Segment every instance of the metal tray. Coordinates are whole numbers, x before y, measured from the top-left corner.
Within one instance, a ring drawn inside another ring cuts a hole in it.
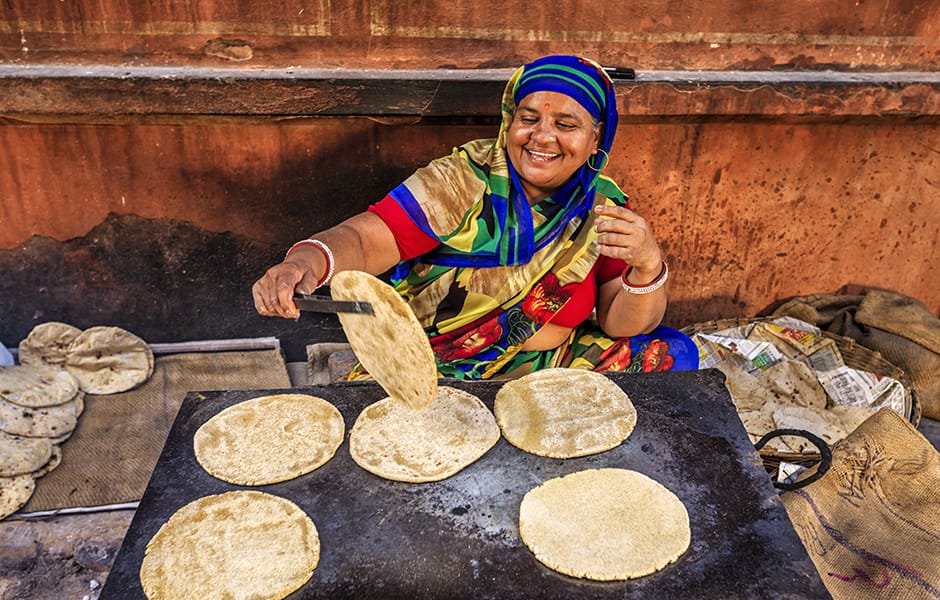
[[[351,460],[346,439],[331,461],[314,472],[286,482],[253,488],[293,500],[312,517],[321,538],[321,558],[312,578],[290,598],[663,598],[685,596],[697,598],[796,598],[829,597],[791,524],[734,410],[719,371],[702,371],[633,375],[608,375],[629,394],[638,410],[638,423],[632,435],[616,449],[592,456],[566,460],[543,458],[525,453],[501,439],[485,456],[453,477],[434,483],[410,484],[385,480],[366,472]],[[518,533],[518,508],[524,494],[545,480],[580,470],[603,467],[619,467],[643,472],[675,492],[689,510],[692,538],[690,548],[677,562],[650,576],[623,582],[595,582],[568,577],[542,566],[520,540]],[[337,405],[349,430],[362,409],[386,395],[375,383],[348,383],[288,390],[199,392],[187,394],[100,597],[104,600],[145,598],[137,574],[149,539],[178,508],[205,495],[246,488],[225,483],[207,474],[195,460],[191,441],[196,429],[219,411],[241,401],[279,391],[318,395]],[[440,382],[477,394],[490,409],[501,382]]]

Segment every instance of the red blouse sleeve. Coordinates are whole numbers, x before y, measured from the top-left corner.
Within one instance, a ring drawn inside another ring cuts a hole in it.
[[[596,274],[596,278],[599,284],[605,283],[617,277],[621,276],[624,271],[627,267],[627,263],[621,259],[616,259],[604,256],[600,256],[598,263],[598,269]]]
[[[400,260],[406,260],[420,256],[435,248],[440,243],[436,239],[423,232],[410,218],[401,206],[390,196],[386,196],[384,199],[368,207],[368,211],[377,214],[390,228],[395,238],[400,254]]]

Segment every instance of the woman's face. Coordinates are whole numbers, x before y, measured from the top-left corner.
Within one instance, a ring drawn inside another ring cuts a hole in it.
[[[588,159],[597,149],[601,132],[600,126],[595,127],[590,113],[571,97],[558,92],[540,91],[528,95],[519,102],[507,132],[506,141],[507,154],[518,174],[530,203],[537,203],[558,190]]]

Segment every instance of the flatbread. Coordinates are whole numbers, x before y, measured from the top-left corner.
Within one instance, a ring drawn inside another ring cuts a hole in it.
[[[46,465],[52,456],[53,450],[53,443],[47,438],[31,438],[13,435],[0,431],[0,477],[10,477],[34,472]]]
[[[828,396],[811,368],[805,363],[799,360],[785,360],[772,365],[764,370],[756,377],[765,389],[767,396],[784,401],[789,405],[824,409],[827,404]]]
[[[442,480],[455,474],[481,457],[500,439],[499,429],[491,412],[476,396],[455,388],[440,386],[430,407],[420,410],[409,407],[391,398],[386,398],[367,407],[360,414],[350,432],[349,449],[353,460],[367,471],[390,480],[409,482],[425,482]]]
[[[63,369],[45,365],[14,365],[12,366],[0,366],[0,398],[21,406],[32,408],[60,405],[73,399],[79,390],[78,381]]]
[[[273,495],[251,490],[241,490],[203,497],[183,507],[173,514],[148,543],[140,570],[140,581],[148,599],[199,600],[210,598],[252,598],[281,599],[300,588],[310,579],[319,560],[320,544],[317,530],[312,520],[293,502]]]
[[[279,394],[250,399],[227,408],[211,418],[198,429],[194,436],[194,448],[197,461],[213,476],[231,483],[241,485],[262,485],[288,480],[312,471],[324,464],[332,457],[344,439],[345,425],[342,416],[335,406],[323,399],[305,394]]]
[[[27,474],[10,477],[0,477],[0,520],[14,513],[27,503],[34,491],[35,487],[35,481],[32,475]]]
[[[37,479],[51,472],[61,464],[62,458],[62,452],[60,446],[56,444],[52,444],[52,453],[47,463],[31,474],[36,479]]]
[[[153,353],[144,340],[126,330],[116,327],[99,326],[84,330],[68,347],[65,364],[66,368],[78,381],[81,389],[88,393],[105,395],[127,391],[146,381],[153,372],[154,364]]]
[[[495,416],[504,437],[513,445],[524,451],[541,456],[557,458],[571,458],[603,452],[619,445],[631,434],[636,424],[637,414],[635,408],[627,395],[618,385],[602,374],[578,369],[554,368],[537,371],[506,383],[497,392],[494,405]]]
[[[32,437],[42,437],[59,439],[63,436],[67,437],[76,427],[78,418],[83,408],[83,395],[78,393],[73,400],[59,405],[37,408],[28,408],[12,403],[0,398],[0,430],[13,435]]]
[[[81,329],[66,323],[52,321],[36,325],[20,343],[18,358],[21,365],[49,365],[63,368],[68,348],[72,341],[81,334]]]
[[[521,538],[538,560],[550,568],[570,576],[604,581],[630,579],[650,574],[677,560],[688,548],[691,538],[688,512],[679,498],[664,486],[641,473],[622,469],[605,468],[581,471],[547,481],[527,493],[520,504],[519,526]]]
[[[360,271],[342,271],[335,274],[330,282],[331,295],[335,300],[364,301],[371,303],[374,314],[339,313],[339,319],[351,347],[363,366],[391,398],[415,409],[428,407],[435,398],[438,376],[435,358],[426,334],[411,309],[394,288],[371,275]]]

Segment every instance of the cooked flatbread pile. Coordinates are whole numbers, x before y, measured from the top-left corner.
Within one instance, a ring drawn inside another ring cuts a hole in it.
[[[29,500],[35,488],[35,480],[54,469],[61,460],[60,445],[71,435],[84,408],[84,393],[79,388],[78,383],[67,371],[48,365],[0,366],[0,519],[15,512]]]
[[[357,271],[342,271],[335,274],[330,283],[332,297],[337,300],[366,301],[372,305],[373,314],[339,313],[339,320],[353,351],[363,366],[392,398],[416,409],[427,408],[435,398],[438,374],[434,355],[427,336],[414,313],[394,288],[368,273]]]
[[[550,568],[571,576],[605,581],[635,578],[650,574],[677,560],[689,547],[691,536],[688,513],[680,499],[664,486],[640,473],[623,469],[606,468],[581,471],[547,481],[526,494],[520,506],[519,528],[522,539],[538,560]]]
[[[455,474],[481,457],[499,441],[500,433],[493,415],[480,399],[469,393],[452,387],[440,386],[435,399],[427,409],[414,409],[390,397],[369,406],[360,414],[350,432],[350,453],[355,462],[371,473],[390,480],[409,482],[426,482],[442,480]]]
[[[524,451],[541,456],[557,458],[572,458],[607,451],[622,443],[631,433],[636,425],[637,415],[635,408],[627,395],[618,385],[602,374],[578,369],[554,368],[539,371],[505,383],[497,393],[494,405],[495,416],[503,435],[510,443]]]
[[[251,399],[227,408],[211,418],[196,431],[194,438],[194,449],[197,460],[207,472],[222,480],[239,485],[263,485],[292,479],[312,471],[326,463],[334,454],[343,441],[345,426],[342,415],[332,404],[321,398],[304,394],[278,394]]]
[[[83,331],[67,323],[48,322],[36,325],[19,345],[19,365],[0,366],[0,520],[11,514],[28,502],[35,488],[35,480],[55,468],[61,460],[60,444],[65,442],[77,426],[79,417],[83,411],[85,393],[108,394],[129,390],[149,378],[153,369],[153,354],[145,342],[135,335],[117,327],[93,327]]]
[[[320,545],[317,529],[308,515],[293,502],[270,494],[248,490],[206,496],[182,507],[163,525],[148,543],[140,571],[140,581],[148,599],[201,600],[208,598],[252,598],[281,599],[294,592],[310,579],[319,561]]]
[[[146,381],[152,374],[154,366],[153,353],[146,342],[132,333],[118,327],[97,326],[82,330],[68,324],[57,322],[46,322],[36,326],[19,345],[19,364],[36,366],[45,365],[67,370],[76,380],[82,391],[92,394],[103,395],[127,391]]]
[[[809,366],[798,360],[788,360],[774,364],[755,376],[729,360],[716,365],[726,376],[725,384],[749,436],[755,444],[764,434],[777,429],[799,429],[813,433],[831,445],[843,439],[866,419],[875,413],[876,409],[854,406],[828,406],[828,395]],[[783,436],[771,439],[766,446],[778,451],[800,453],[814,450],[812,443],[800,436]]]

